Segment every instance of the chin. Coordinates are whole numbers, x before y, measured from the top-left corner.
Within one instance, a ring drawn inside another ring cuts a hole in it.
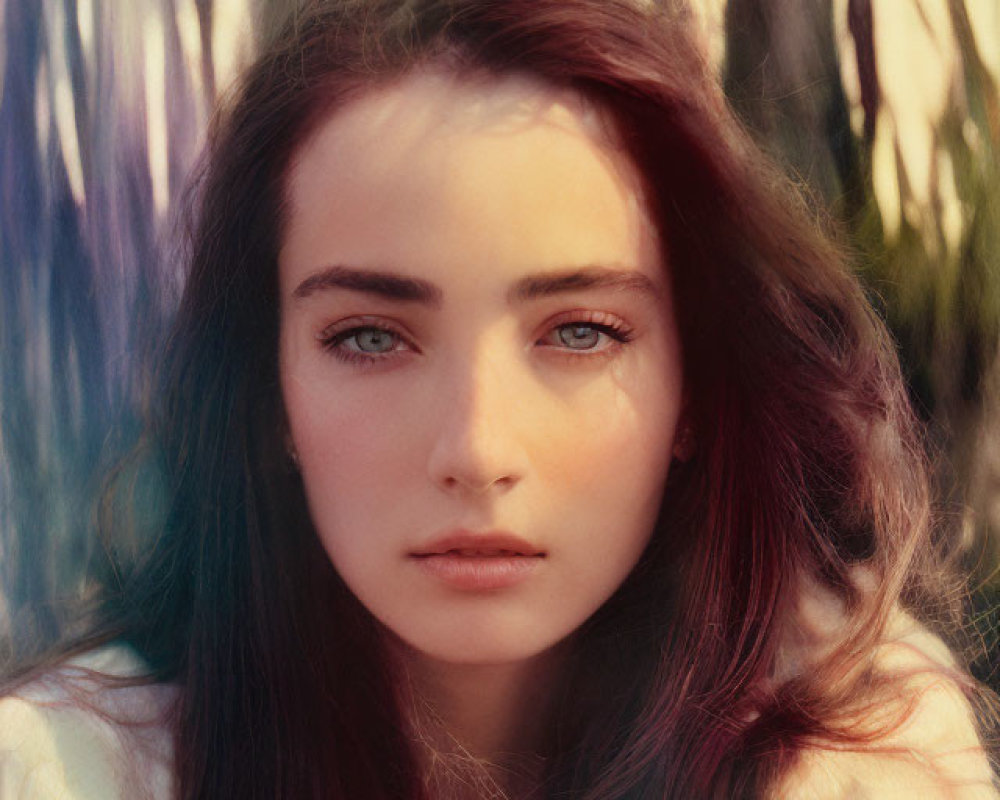
[[[563,635],[547,635],[523,630],[507,631],[478,629],[473,631],[451,630],[445,635],[421,635],[401,637],[407,646],[424,657],[446,664],[469,666],[497,666],[507,664],[524,663],[550,652],[555,647],[569,638]]]

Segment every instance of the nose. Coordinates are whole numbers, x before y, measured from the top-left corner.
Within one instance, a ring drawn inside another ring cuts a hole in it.
[[[527,400],[522,382],[518,380],[516,367],[486,353],[480,352],[453,364],[437,391],[441,399],[435,423],[435,435],[429,458],[428,469],[431,480],[444,491],[477,496],[508,491],[520,481],[524,474],[527,461],[523,438],[526,421],[523,417]]]

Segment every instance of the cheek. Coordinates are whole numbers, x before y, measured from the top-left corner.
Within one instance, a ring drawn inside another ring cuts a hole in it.
[[[659,511],[671,458],[671,451],[679,407],[677,391],[667,393],[659,380],[655,385],[636,382],[606,388],[599,402],[587,404],[588,414],[576,417],[576,423],[565,431],[560,441],[552,440],[545,451],[549,493],[557,498],[573,528],[576,546],[572,557],[579,560],[575,574],[581,583],[610,589],[629,572],[648,542]]]
[[[600,519],[624,538],[643,537],[659,507],[670,461],[670,439],[659,431],[651,431],[643,420],[630,415],[603,421],[600,431],[585,442],[578,442],[570,449],[578,463],[574,469],[577,483],[575,492],[596,519]]]
[[[283,390],[289,424],[298,454],[299,466],[313,523],[324,546],[339,569],[349,571],[378,552],[383,543],[373,532],[379,530],[394,530],[397,526],[394,515],[400,510],[398,500],[400,489],[419,467],[407,442],[415,428],[413,421],[406,417],[406,405],[390,407],[370,393],[360,398],[309,372],[300,379],[289,373],[283,374]]]
[[[406,450],[406,429],[413,429],[406,404],[397,401],[398,391],[351,391],[351,383],[335,380],[336,370],[322,361],[325,356],[294,360],[292,355],[282,373],[282,388],[289,424],[306,476],[324,474],[329,482],[339,483],[338,476],[366,474],[370,470],[385,469]]]
[[[606,507],[620,512],[623,496],[634,504],[638,496],[652,493],[657,496],[666,476],[679,409],[678,394],[672,380],[647,380],[634,374],[631,381],[607,381],[586,397],[578,399],[564,418],[569,424],[551,427],[552,434],[543,438],[537,453],[545,465],[544,471],[554,478],[563,477],[567,487],[586,498],[605,498],[617,500]]]

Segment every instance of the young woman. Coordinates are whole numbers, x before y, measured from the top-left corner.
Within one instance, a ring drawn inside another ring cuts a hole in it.
[[[411,798],[996,797],[971,706],[976,687],[931,625],[956,628],[962,614],[943,535],[932,527],[925,465],[891,343],[837,249],[732,120],[679,12],[625,0],[334,0],[309,4],[247,73],[213,130],[185,292],[152,396],[147,450],[161,467],[172,500],[151,552],[113,595],[71,661],[25,673],[0,704],[0,797]]]

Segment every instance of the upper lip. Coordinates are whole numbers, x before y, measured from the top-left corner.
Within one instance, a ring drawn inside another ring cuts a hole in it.
[[[478,533],[465,530],[456,530],[448,532],[415,550],[411,555],[420,556],[442,555],[450,551],[483,551],[484,554],[499,555],[501,551],[507,551],[513,555],[536,556],[545,555],[544,551],[510,532],[494,531]]]

